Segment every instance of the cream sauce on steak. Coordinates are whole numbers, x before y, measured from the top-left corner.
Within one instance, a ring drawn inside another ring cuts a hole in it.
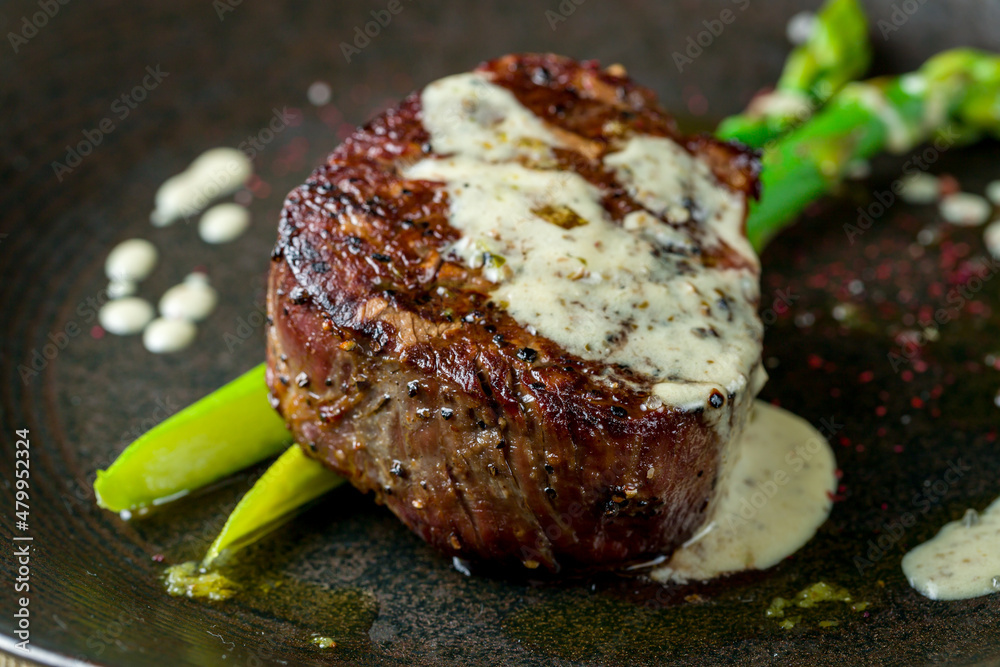
[[[509,91],[490,82],[483,72],[454,75],[428,85],[422,93],[423,122],[436,155],[404,168],[405,178],[444,182],[450,201],[449,224],[464,235],[448,249],[496,284],[493,297],[515,320],[581,358],[624,367],[648,379],[653,393],[668,405],[685,410],[720,406],[738,394],[741,401],[756,394],[764,380],[759,368],[763,328],[755,310],[759,299],[758,260],[741,233],[745,212],[743,197],[718,181],[707,164],[669,138],[638,135],[622,140],[603,157],[605,169],[616,174],[645,209],[629,213],[621,223],[614,221],[602,204],[602,191],[574,171],[553,169],[552,150],[566,146],[568,139],[519,103]],[[742,267],[719,267],[703,260],[705,251],[725,244],[744,259]]]

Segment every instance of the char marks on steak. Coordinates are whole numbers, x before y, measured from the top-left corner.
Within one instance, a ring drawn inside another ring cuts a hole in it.
[[[730,396],[717,415],[651,402],[651,378],[574,354],[518,322],[490,297],[496,285],[448,251],[463,235],[449,224],[449,199],[443,184],[403,178],[402,169],[435,154],[431,136],[421,121],[421,96],[415,93],[358,130],[285,201],[269,281],[268,381],[276,406],[307,453],[350,480],[359,490],[371,492],[422,538],[449,555],[550,570],[611,567],[673,551],[702,523],[716,483],[725,437],[718,421],[741,422],[748,401]],[[671,138],[707,162],[719,183],[742,195],[755,196],[757,162],[742,150],[706,137],[683,138],[648,90],[615,73],[554,55],[517,55],[490,61],[477,70],[550,125],[563,142],[553,153],[557,169],[576,172],[600,190],[602,206],[616,223],[643,207],[600,161],[623,137],[640,134]],[[698,260],[721,271],[739,269],[757,277],[746,258],[722,242],[702,248]]]

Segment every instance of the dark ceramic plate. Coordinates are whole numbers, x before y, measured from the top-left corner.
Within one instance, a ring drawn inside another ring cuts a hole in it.
[[[1000,350],[1000,285],[986,279],[957,307],[946,298],[969,278],[967,263],[984,254],[979,230],[945,229],[917,243],[918,232],[940,227],[934,210],[895,203],[853,242],[843,228],[900,174],[904,158],[879,161],[871,178],[818,205],[765,253],[764,301],[770,381],[763,394],[817,424],[831,421],[843,479],[833,516],[807,548],[774,569],[702,586],[661,588],[618,576],[553,584],[462,576],[371,501],[348,489],[339,490],[268,540],[249,549],[233,574],[244,590],[228,604],[209,604],[165,596],[157,579],[164,565],[198,557],[261,469],[251,470],[145,520],[125,523],[93,506],[93,475],[139,433],[258,362],[264,353],[259,313],[268,255],[282,198],[352,126],[424,82],[511,50],[550,50],[627,65],[633,76],[659,90],[666,105],[703,126],[741,107],[755,89],[775,80],[786,51],[783,29],[798,3],[603,1],[293,3],[188,2],[51,4],[49,19],[27,0],[0,9],[0,33],[22,35],[0,47],[0,183],[0,333],[0,408],[3,600],[0,647],[11,651],[16,621],[14,535],[30,535],[30,653],[25,657],[49,664],[165,665],[360,664],[639,664],[788,662],[802,664],[993,664],[1000,656],[1000,595],[947,605],[923,599],[908,587],[898,565],[903,553],[971,506],[981,508],[999,492],[996,395],[1000,374],[983,360]],[[223,299],[191,350],[172,356],[150,356],[135,338],[99,337],[93,308],[104,296],[103,260],[113,243],[135,235],[153,239],[165,257],[141,293],[154,299],[196,266],[206,266]],[[209,249],[189,224],[154,230],[147,221],[155,188],[209,146],[239,144],[250,136],[259,140],[252,232],[232,245]],[[874,30],[880,71],[903,71],[942,47],[966,44],[1000,49],[998,3],[960,0],[922,5],[897,17],[898,31]],[[816,580],[835,581],[871,605],[864,614],[835,603],[805,613],[799,627],[784,631],[763,614],[772,596],[793,594]],[[995,144],[934,155],[933,173],[949,172],[973,192],[1000,175]],[[31,431],[30,529],[14,529],[14,433]],[[897,337],[940,308],[954,309],[935,340],[905,355]],[[320,109],[307,103],[306,90],[314,80],[332,85],[333,103]],[[672,54],[689,49],[688,38],[706,43],[679,72]],[[872,20],[894,20],[891,1],[869,2]],[[706,32],[725,8],[737,18],[716,37]],[[322,651],[309,641],[314,634],[331,636],[339,647]],[[275,110],[291,110],[275,134],[265,131]]]

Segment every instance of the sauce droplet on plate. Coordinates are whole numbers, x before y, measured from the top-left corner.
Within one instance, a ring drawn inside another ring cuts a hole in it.
[[[101,325],[108,332],[117,335],[128,335],[140,333],[153,318],[155,313],[152,305],[145,300],[137,297],[128,297],[110,301],[103,305],[99,311],[98,318]]]
[[[143,334],[143,344],[150,352],[158,354],[175,352],[184,349],[192,343],[197,333],[197,328],[189,321],[178,319],[159,318],[149,323]]]
[[[962,519],[946,524],[935,537],[908,552],[902,560],[902,568],[911,586],[924,596],[934,600],[962,600],[1000,592],[1000,498],[997,498],[981,515],[970,508]]]
[[[219,244],[231,242],[243,234],[249,226],[250,222],[249,210],[235,203],[223,203],[212,207],[203,214],[199,222],[199,234],[204,242],[214,244]]]
[[[177,319],[197,322],[205,319],[214,309],[218,300],[217,292],[206,282],[199,279],[190,279],[167,290],[160,299],[159,308],[163,317],[170,319]]]
[[[158,252],[155,246],[149,241],[137,238],[124,241],[113,248],[107,258],[105,265],[105,272],[110,281],[131,281],[136,282],[144,280],[151,273],[155,266],[158,258]]]
[[[208,150],[196,159],[185,171],[166,180],[157,191],[155,198],[155,209],[149,218],[155,226],[166,226],[181,218],[191,216],[202,210],[214,199],[231,193],[242,187],[252,174],[252,163],[249,157],[237,149],[222,147]]]
[[[800,417],[762,401],[756,401],[744,432],[729,454],[729,461],[723,464],[717,493],[704,524],[664,565],[651,571],[652,578],[661,581],[702,581],[739,571],[772,567],[807,543],[832,510],[831,498],[836,488],[836,462],[831,448],[821,433]]]

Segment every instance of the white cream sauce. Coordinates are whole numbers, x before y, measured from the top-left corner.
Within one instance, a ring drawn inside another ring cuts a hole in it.
[[[197,332],[196,326],[188,320],[159,318],[148,324],[143,333],[143,343],[148,351],[157,354],[176,352],[189,346],[195,339]]]
[[[978,226],[987,222],[991,215],[993,206],[987,199],[974,193],[962,192],[955,192],[942,198],[939,204],[939,212],[946,221],[956,226]]]
[[[900,195],[906,202],[916,204],[929,204],[938,201],[941,196],[941,186],[940,181],[937,177],[925,172],[915,172],[915,173],[902,177]]]
[[[576,173],[538,168],[559,142],[543,121],[521,105],[508,91],[489,82],[485,75],[474,73],[449,77],[429,85],[422,94],[423,120],[435,151],[446,155],[422,160],[403,169],[406,178],[445,182],[450,200],[450,224],[464,235],[450,250],[472,267],[484,267],[486,277],[498,284],[492,297],[516,319],[581,358],[625,366],[655,381],[655,392],[667,403],[688,409],[705,408],[714,388],[725,394],[758,390],[764,376],[757,372],[763,329],[756,312],[759,289],[755,270],[706,270],[690,248],[710,248],[724,240],[756,266],[757,258],[739,231],[744,213],[742,199],[717,182],[708,167],[668,139],[641,136],[630,138],[604,160],[608,169],[615,171],[653,213],[632,213],[621,226],[612,221],[601,204],[601,192]],[[685,224],[692,215],[699,225]]]
[[[995,180],[987,183],[985,190],[986,197],[995,205],[1000,206],[1000,180]]]
[[[136,282],[141,281],[148,277],[155,267],[158,259],[158,251],[152,243],[146,240],[137,238],[127,240],[120,243],[111,250],[105,262],[105,272],[110,281],[129,281]]]
[[[421,95],[422,123],[430,135],[433,148],[439,154],[456,154],[475,160],[493,162],[511,160],[521,156],[548,154],[549,147],[561,145],[544,121],[519,103],[511,92],[490,82],[484,74],[471,72],[445,77],[426,86]]]
[[[1000,259],[1000,218],[990,223],[985,229],[983,235],[985,247],[994,258]]]
[[[212,207],[205,212],[199,221],[199,234],[203,241],[212,244],[228,243],[240,237],[248,228],[250,224],[250,215],[248,210],[244,207],[234,203],[222,203]]]
[[[216,307],[218,300],[218,293],[206,281],[190,279],[167,290],[161,298],[159,304],[159,309],[163,317],[170,319],[179,319],[197,322],[205,319]]]
[[[651,571],[650,576],[659,581],[701,581],[744,570],[770,568],[795,552],[810,540],[832,509],[831,497],[836,488],[836,463],[832,449],[822,435],[806,421],[782,409],[757,400],[743,434],[733,445],[706,522],[685,545],[674,553],[667,563]]]
[[[194,215],[205,208],[212,200],[231,193],[242,187],[252,174],[252,163],[249,157],[240,150],[222,147],[208,150],[196,159],[185,171],[166,180],[160,187],[155,196],[155,209],[149,218],[155,226],[166,226],[181,218]]]
[[[153,318],[155,313],[152,305],[144,299],[136,297],[127,297],[109,301],[102,306],[98,314],[98,321],[103,328],[110,333],[117,335],[130,335],[139,333]]]
[[[954,521],[944,526],[934,538],[909,551],[902,560],[902,568],[911,586],[924,596],[934,600],[956,600],[972,598],[1000,592],[1000,498],[997,498],[981,515],[970,509],[962,520]]]

